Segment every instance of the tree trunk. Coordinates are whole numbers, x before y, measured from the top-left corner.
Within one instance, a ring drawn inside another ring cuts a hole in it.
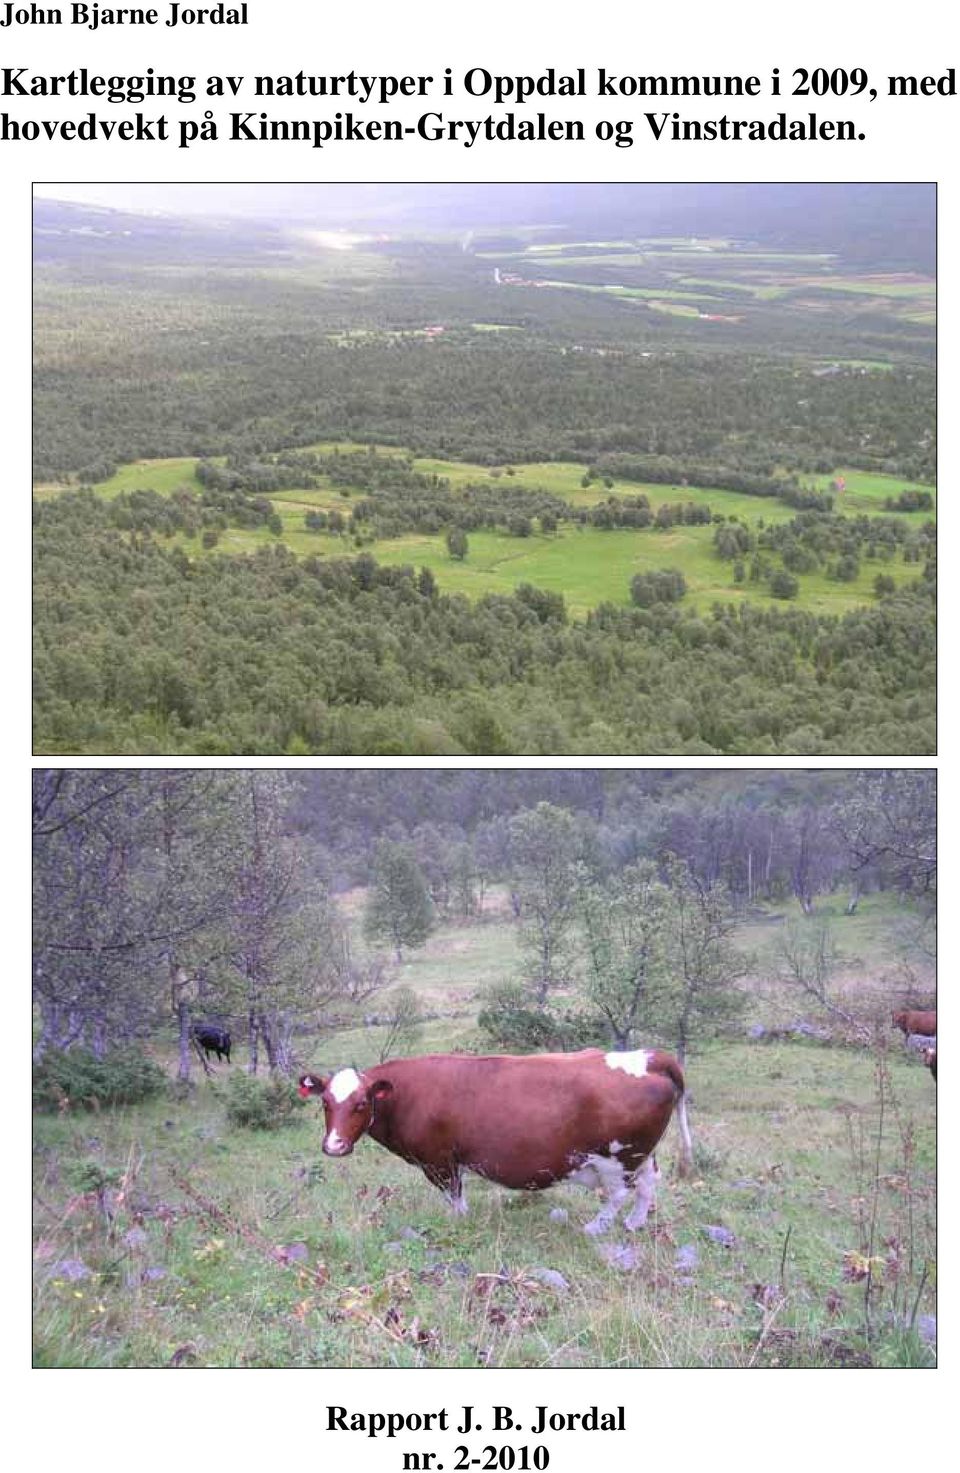
[[[191,1046],[190,1021],[190,1006],[186,1000],[182,999],[177,1003],[176,1010],[178,1029],[178,1065],[177,1078],[179,1083],[188,1084],[190,1080]]]
[[[106,1022],[101,1018],[95,1018],[91,1024],[89,1040],[90,1047],[95,1057],[99,1060],[103,1059],[107,1051],[108,1040]]]
[[[259,1023],[256,1011],[252,1007],[248,1013],[249,1057],[248,1072],[252,1075],[256,1075],[258,1071],[259,1053]]]
[[[675,1112],[681,1144],[678,1168],[678,1175],[683,1178],[692,1176],[694,1171],[693,1142],[689,1120],[687,1091],[685,1090],[676,1105]],[[680,1037],[676,1052],[677,1059],[685,1073],[686,1069],[686,1044],[691,1022],[686,1009],[680,1019]]]
[[[73,1010],[65,1010],[64,1006],[52,1000],[40,998],[40,1005],[42,1022],[40,1035],[33,1049],[33,1061],[39,1063],[49,1049],[66,1050],[80,1038],[83,1031],[82,1018]]]
[[[283,1014],[273,1013],[269,1014],[261,1013],[259,1017],[259,1030],[264,1041],[269,1069],[273,1073],[288,1073],[291,1069],[290,1030],[289,1021]]]

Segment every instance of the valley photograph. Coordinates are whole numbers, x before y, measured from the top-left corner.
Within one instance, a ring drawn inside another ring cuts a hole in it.
[[[936,472],[936,200],[932,184],[37,185],[34,203],[34,751],[45,754],[496,756],[926,754],[935,752]]]

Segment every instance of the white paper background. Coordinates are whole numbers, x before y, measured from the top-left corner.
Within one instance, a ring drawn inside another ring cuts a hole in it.
[[[9,1428],[8,1447],[41,1470],[69,1462],[71,1468],[253,1465],[401,1473],[401,1450],[440,1446],[421,1435],[390,1442],[325,1432],[324,1405],[335,1401],[357,1410],[424,1410],[510,1404],[525,1424],[535,1402],[560,1410],[626,1404],[629,1434],[551,1434],[551,1473],[579,1473],[585,1465],[625,1471],[652,1464],[708,1466],[712,1472],[824,1463],[829,1468],[910,1466],[945,1453],[946,1374],[846,1372],[525,1371],[521,1372],[193,1372],[172,1380],[161,1373],[29,1373],[19,1288],[26,1280],[23,1177],[16,1170],[14,1236],[4,1260],[17,1286],[17,1313],[2,1340],[16,1378],[4,1378],[21,1431]],[[16,816],[16,840],[5,848],[16,946],[7,984],[15,987],[16,1160],[26,1167],[25,1050],[29,904],[26,856],[19,849],[30,758],[28,543],[31,181],[136,180],[933,180],[939,182],[942,543],[944,553],[941,826],[948,896],[954,883],[951,758],[957,750],[951,674],[956,596],[950,581],[954,487],[958,106],[957,99],[924,98],[854,104],[848,99],[761,98],[678,102],[683,115],[769,117],[781,107],[865,120],[865,143],[655,144],[649,133],[628,150],[597,142],[508,145],[425,143],[332,145],[319,152],[302,143],[222,143],[180,151],[170,145],[0,143],[1,359],[8,539],[3,585],[7,705],[0,728],[4,812]],[[338,73],[461,73],[474,65],[507,75],[603,66],[620,73],[767,75],[771,68],[863,66],[877,86],[891,73],[939,74],[959,59],[946,30],[947,7],[921,0],[911,5],[688,3],[682,6],[422,3],[331,6],[297,0],[250,0],[247,28],[0,28],[0,62],[50,74],[83,65],[102,73]],[[519,111],[592,118],[639,115],[658,103],[589,99],[532,101]],[[0,101],[20,118],[126,114],[86,99],[45,100],[30,106]],[[412,118],[434,106],[449,116],[482,116],[492,108],[458,97],[394,103],[380,115]],[[945,1230],[940,1283],[941,1364],[951,1361],[951,1235]],[[955,1220],[947,1192],[954,1143],[944,1130],[942,1225]],[[321,116],[330,105],[297,98],[286,104],[289,117]],[[947,913],[943,975],[949,981],[955,945]],[[216,113],[258,104],[214,102]],[[950,1120],[948,1073],[940,1119]],[[149,99],[141,108],[149,117],[162,109]],[[940,1007],[956,1013],[945,986]],[[285,104],[259,104],[278,117]]]

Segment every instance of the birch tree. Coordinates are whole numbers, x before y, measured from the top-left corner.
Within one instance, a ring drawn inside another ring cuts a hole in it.
[[[586,883],[580,892],[579,908],[583,935],[584,997],[607,1024],[615,1048],[626,1049],[637,1045],[640,1028],[648,1027],[664,984],[668,956],[667,935],[670,919],[670,892],[658,878],[656,865],[644,860],[626,868],[604,884]]]
[[[696,1043],[713,1035],[742,1012],[746,1000],[737,985],[748,969],[748,958],[734,946],[731,937],[737,923],[725,885],[708,885],[698,878],[682,860],[670,855],[665,864],[672,913],[670,957],[665,986],[657,1005],[662,1028],[682,1066]],[[678,1101],[677,1117],[682,1143],[680,1171],[683,1176],[693,1171],[693,1142],[689,1116],[687,1092]]]

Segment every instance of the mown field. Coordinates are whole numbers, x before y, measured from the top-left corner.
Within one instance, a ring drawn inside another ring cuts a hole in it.
[[[770,304],[780,304],[801,315],[821,313],[831,307],[855,318],[859,313],[893,324],[928,326],[935,322],[936,284],[931,276],[908,272],[855,271],[830,252],[759,251],[726,239],[704,239],[595,242],[533,243],[522,251],[482,253],[519,279],[513,289],[532,284],[540,288],[602,293],[629,299],[651,309],[709,322],[751,323]]]
[[[740,603],[749,599],[775,603],[765,586],[735,583],[732,564],[713,552],[713,526],[602,530],[562,525],[556,534],[536,533],[522,539],[495,530],[469,534],[469,556],[461,562],[450,557],[443,534],[378,539],[370,548],[379,562],[388,566],[414,565],[431,569],[441,590],[478,598],[491,593],[510,593],[522,582],[563,594],[571,615],[581,618],[603,601],[628,606],[633,575],[666,567],[680,569],[688,583],[687,606],[703,611],[717,601]],[[548,490],[575,506],[591,506],[610,496],[645,495],[653,508],[680,501],[709,505],[712,511],[753,525],[784,523],[796,513],[775,499],[750,496],[713,487],[674,487],[619,479],[610,492],[599,480],[584,488],[585,463],[545,462],[493,468],[461,461],[422,457],[412,461],[417,472],[445,477],[453,488],[493,478],[506,484]],[[351,497],[362,491],[328,485],[276,493],[269,498],[283,525],[281,540],[300,556],[343,557],[356,551],[349,539],[306,531],[303,517],[311,508],[349,510]],[[900,585],[916,577],[917,569],[902,562],[863,562],[856,580],[840,583],[821,573],[801,576],[797,605],[817,613],[843,613],[873,599],[873,581],[880,570]],[[199,493],[195,457],[176,457],[126,464],[94,489],[107,500],[144,487],[168,495],[185,486]],[[884,514],[884,500],[904,489],[904,478],[842,468],[809,479],[823,491],[837,475],[846,481],[835,507],[842,514]],[[278,541],[269,529],[230,527],[221,534],[215,551],[240,554]],[[197,540],[178,539],[191,555],[205,555]],[[931,514],[914,512],[896,514],[918,526]],[[305,447],[322,454],[339,448],[331,441]],[[42,498],[58,494],[57,486],[43,485],[34,492]],[[377,446],[380,454],[402,455],[396,447]]]
[[[267,1135],[230,1126],[223,1103],[227,1065],[188,1094],[130,1108],[37,1117],[34,1136],[36,1359],[43,1366],[843,1366],[932,1364],[935,1303],[935,1088],[927,1071],[882,1027],[874,1050],[795,1038],[751,1041],[746,1022],[735,1034],[702,1047],[687,1065],[698,1169],[688,1181],[677,1177],[674,1126],[658,1154],[663,1173],[657,1214],[643,1234],[591,1240],[580,1231],[595,1207],[588,1192],[572,1187],[520,1195],[468,1178],[469,1216],[455,1219],[421,1174],[366,1140],[348,1160],[323,1159],[318,1108],[304,1105],[289,1126]],[[413,986],[433,1012],[412,1052],[477,1046],[477,990],[516,965],[515,937],[495,894],[485,924],[440,929],[394,980]],[[839,901],[827,905],[845,956],[844,995],[878,1020],[898,988],[892,965],[894,934],[905,917],[887,901],[872,899],[848,919]],[[783,913],[768,913],[745,928],[740,940],[756,954],[750,1017],[773,1027],[806,1014],[767,983],[771,945]],[[380,1030],[367,1028],[298,1045],[310,1066],[377,1060]],[[101,1204],[77,1185],[83,1172],[117,1173]],[[159,1039],[153,1052],[172,1074],[172,1047]],[[872,1277],[868,1335],[865,1308],[867,1259]],[[241,1044],[231,1069],[246,1063]]]

